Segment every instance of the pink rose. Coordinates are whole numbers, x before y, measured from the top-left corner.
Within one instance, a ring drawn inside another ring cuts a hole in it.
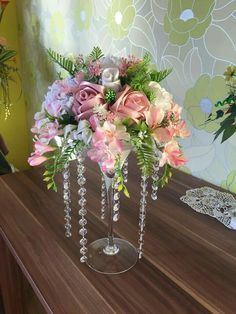
[[[148,111],[150,107],[150,104],[145,94],[141,92],[133,91],[130,86],[126,85],[123,91],[120,92],[116,101],[112,107],[109,109],[113,112],[119,117],[122,118],[130,117],[132,119],[136,122],[145,119],[145,111]]]
[[[83,81],[74,89],[73,93],[74,101],[73,99],[72,111],[75,115],[76,120],[85,119],[89,119],[93,114],[93,110],[94,106],[98,105],[102,105],[106,106],[104,98],[104,95],[105,87],[100,85],[95,84],[84,81]]]

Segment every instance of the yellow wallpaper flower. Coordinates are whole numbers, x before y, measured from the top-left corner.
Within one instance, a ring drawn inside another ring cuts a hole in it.
[[[112,0],[112,5],[108,8],[107,17],[108,26],[111,32],[114,39],[121,39],[127,36],[130,28],[133,22],[135,15],[135,11],[132,0]]]
[[[50,30],[48,31],[48,35],[53,45],[53,46],[57,46],[61,45],[62,42],[64,37],[64,30],[65,26],[64,19],[63,15],[58,11],[51,16],[50,25]]]
[[[210,24],[212,19],[211,15],[214,5],[214,0],[169,0],[168,5],[168,11],[164,19],[164,28],[165,32],[169,33],[169,41],[174,44],[183,45],[187,42],[190,37],[195,38],[201,38]]]
[[[92,0],[87,0],[83,1],[76,1],[76,4],[74,9],[75,17],[76,15],[75,21],[80,31],[85,30],[90,28],[93,9]]]
[[[236,171],[231,171],[227,177],[227,179],[223,181],[222,180],[221,187],[223,188],[230,191],[230,192],[234,192],[235,194],[236,190]]]
[[[222,119],[218,119],[217,122],[203,123],[207,120],[208,116],[211,112],[214,113],[218,110],[214,105],[219,99],[223,99],[227,94],[228,90],[224,82],[224,78],[221,76],[216,76],[212,78],[207,74],[203,74],[205,75],[200,76],[193,87],[189,89],[186,93],[184,102],[184,106],[186,110],[188,119],[196,129],[201,129],[207,132],[211,133],[217,130]]]

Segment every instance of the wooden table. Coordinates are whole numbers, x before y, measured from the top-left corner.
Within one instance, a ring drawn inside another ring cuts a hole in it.
[[[76,201],[77,188],[75,171],[73,171],[72,195],[74,212],[72,220],[74,231],[72,239],[65,238],[63,224],[63,206],[61,190],[57,194],[51,191],[47,191],[41,177],[41,168],[0,177],[1,269],[1,291],[6,314],[31,313],[61,313],[65,314],[88,313],[102,314],[109,313],[236,313],[236,232],[229,230],[214,219],[197,213],[179,200],[180,196],[185,194],[186,189],[205,185],[205,182],[180,172],[176,172],[169,186],[160,191],[158,202],[149,201],[145,239],[145,257],[131,270],[121,275],[103,275],[95,272],[80,262]],[[131,161],[128,187],[132,195],[131,199],[122,199],[121,219],[115,226],[115,231],[118,236],[129,240],[137,246],[138,234],[139,176]],[[89,241],[103,237],[106,232],[106,223],[100,220],[100,180],[96,164],[88,163],[87,173],[88,205],[88,237]]]

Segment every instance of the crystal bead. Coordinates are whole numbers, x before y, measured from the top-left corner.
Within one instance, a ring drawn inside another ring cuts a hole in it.
[[[83,218],[79,220],[79,223],[81,226],[85,226],[87,224],[87,220],[84,218]]]
[[[158,186],[154,184],[152,186],[152,190],[155,191],[157,191],[158,190]]]
[[[119,200],[119,196],[120,198],[119,192],[115,192],[117,193],[114,193],[114,199],[115,201]]]
[[[83,196],[78,202],[78,204],[82,207],[84,207],[86,205],[87,201]]]
[[[160,178],[159,177],[158,173],[154,172],[152,175],[152,179],[156,181]]]
[[[84,196],[86,193],[86,189],[83,187],[78,190],[78,194],[81,196]]]
[[[83,229],[82,227],[79,231],[79,233],[81,236],[85,236],[87,233],[87,229],[83,227]]]
[[[87,243],[87,239],[86,238],[82,238],[80,241],[80,245],[85,246]]]
[[[86,182],[86,178],[82,176],[79,176],[77,180],[77,181],[80,186],[83,186]]]
[[[152,200],[157,200],[158,197],[156,193],[152,193],[151,196]]]
[[[77,170],[80,175],[82,175],[85,171],[86,170],[84,165],[83,164],[79,164],[77,167]]]
[[[69,189],[69,182],[65,181],[63,184],[64,189],[67,190]]]
[[[113,207],[114,212],[115,211],[118,211],[120,209],[120,205],[119,202],[117,203],[115,203]]]
[[[85,160],[85,156],[81,155],[83,154],[78,154],[77,159],[77,160],[79,164],[83,162]]]
[[[69,238],[70,236],[71,238],[72,234],[68,229],[65,233],[65,236]]]
[[[82,247],[80,250],[80,253],[84,255],[87,253],[87,248],[86,247]]]
[[[106,203],[106,199],[102,199],[101,202],[102,205],[105,205]]]
[[[69,178],[69,174],[66,172],[64,173],[63,174],[63,178],[66,180],[70,179]]]
[[[87,214],[87,210],[85,208],[81,208],[78,212],[80,216],[85,216]]]
[[[81,263],[85,263],[87,261],[87,257],[85,255],[81,257],[80,260]]]
[[[113,216],[113,221],[116,222],[119,220],[119,215],[120,217],[119,213],[115,213]]]

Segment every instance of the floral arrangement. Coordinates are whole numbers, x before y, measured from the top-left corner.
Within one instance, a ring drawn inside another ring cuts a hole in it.
[[[1,106],[4,106],[5,112],[5,118],[7,118],[10,114],[10,109],[11,103],[9,91],[9,80],[13,80],[12,73],[17,71],[17,68],[14,66],[15,60],[14,58],[16,54],[16,51],[7,48],[7,41],[4,37],[0,37],[0,100]],[[0,24],[2,19],[4,11],[9,1],[5,0],[0,0]]]
[[[236,132],[236,122],[235,124],[236,118],[236,66],[228,66],[224,74],[225,78],[225,81],[229,88],[229,94],[223,101],[219,100],[215,105],[216,107],[220,107],[220,109],[216,111],[216,115],[210,114],[206,122],[208,123],[208,122],[216,120],[221,118],[222,120],[220,124],[220,128],[215,132],[215,135],[214,140],[216,140],[221,133],[222,135],[222,143],[228,139],[230,137]]]
[[[104,173],[115,172],[119,185],[118,189],[128,195],[122,175],[122,165],[131,150],[135,153],[138,165],[143,175],[147,177],[152,173],[154,164],[158,161],[160,166],[164,168],[163,174],[155,184],[164,187],[171,175],[171,168],[184,165],[186,160],[176,139],[188,137],[189,133],[186,127],[186,122],[181,119],[181,107],[174,102],[172,96],[159,84],[172,70],[157,71],[152,65],[148,53],[141,59],[131,56],[126,58],[104,57],[100,48],[95,47],[89,56],[85,57],[81,55],[67,58],[49,49],[48,53],[51,59],[69,73],[68,77],[57,80],[50,86],[42,105],[41,111],[35,114],[35,123],[31,130],[35,134],[34,141],[34,151],[29,158],[29,165],[35,166],[45,163],[44,179],[47,183],[47,188],[53,188],[56,192],[55,174],[63,170],[68,161],[78,152],[85,151],[91,160],[98,163]]]

